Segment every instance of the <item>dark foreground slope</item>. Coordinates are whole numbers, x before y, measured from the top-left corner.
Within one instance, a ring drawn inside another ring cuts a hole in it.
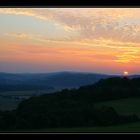
[[[43,95],[39,97],[33,97],[20,103],[18,107],[15,111],[5,112],[1,112],[1,119],[0,124],[1,130],[5,130],[10,129],[8,130],[19,129],[48,128],[65,127],[79,127],[100,126],[104,126],[120,124],[131,122],[139,121],[139,118],[135,115],[122,115],[117,113],[112,107],[108,107],[96,108],[95,104],[99,102],[106,101],[115,100],[125,98],[140,97],[140,89],[139,91],[140,83],[140,79],[133,79],[121,78],[117,77],[115,78],[103,79],[93,85],[85,86],[78,89],[64,90],[60,92],[56,92],[55,94],[49,94]]]

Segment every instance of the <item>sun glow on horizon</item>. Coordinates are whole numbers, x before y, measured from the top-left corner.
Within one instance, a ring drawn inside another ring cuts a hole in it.
[[[127,71],[125,71],[123,72],[124,76],[128,76],[129,72]]]

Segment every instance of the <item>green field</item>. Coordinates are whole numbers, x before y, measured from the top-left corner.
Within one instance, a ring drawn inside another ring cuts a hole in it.
[[[129,115],[130,114],[135,114],[139,116],[140,118],[140,98],[127,98],[129,99],[125,99],[115,100],[109,101],[98,103],[96,105],[97,107],[108,106],[112,106],[118,113],[123,114]]]
[[[67,128],[51,129],[44,129],[36,130],[38,132],[100,132],[104,133],[105,132],[140,132],[140,122],[136,122],[138,123],[132,123],[121,125],[112,126],[104,127],[90,127],[84,128],[86,127],[80,128]],[[35,130],[33,131],[35,132]]]
[[[140,131],[140,122],[136,122],[138,123],[132,123],[120,125],[113,126],[101,127],[81,127],[77,128],[79,127],[75,128],[58,128],[42,129],[27,130],[23,130],[7,131],[4,132],[20,132],[22,133],[27,132],[35,133],[39,132],[50,133],[61,133],[65,132],[70,133],[77,133],[75,132],[79,133],[82,132],[82,133],[86,132],[85,133],[89,132],[92,133],[108,133],[112,132],[117,133],[123,133],[121,132],[128,133],[139,133]]]
[[[21,101],[16,99],[12,99],[8,98],[0,97],[0,110],[11,110],[16,109],[16,108]]]

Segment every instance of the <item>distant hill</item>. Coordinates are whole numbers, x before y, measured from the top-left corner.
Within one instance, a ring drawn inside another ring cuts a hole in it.
[[[129,78],[140,78],[140,75],[130,75]]]
[[[45,73],[6,73],[2,73],[1,71],[0,76],[0,91],[20,90],[24,90],[41,89],[50,89],[54,88],[57,89],[70,88],[74,88],[85,85],[93,84],[99,80],[105,78],[113,77],[111,75],[99,74],[95,73],[91,73],[73,72],[63,72]]]

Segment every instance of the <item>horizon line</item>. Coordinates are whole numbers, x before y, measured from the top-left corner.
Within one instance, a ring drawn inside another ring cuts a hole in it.
[[[97,72],[93,72],[89,71],[91,72],[87,71],[69,71],[63,70],[65,71],[56,71],[42,72],[8,72],[0,71],[0,73],[5,73],[9,74],[7,73],[12,74],[45,74],[58,73],[83,73],[87,74],[85,73],[90,74],[96,74],[109,75],[113,75],[124,76],[123,72],[122,74],[114,73],[107,74],[109,73],[105,73],[99,72],[101,73]],[[132,74],[127,75],[129,76],[136,75],[140,75],[139,73],[136,73]]]

